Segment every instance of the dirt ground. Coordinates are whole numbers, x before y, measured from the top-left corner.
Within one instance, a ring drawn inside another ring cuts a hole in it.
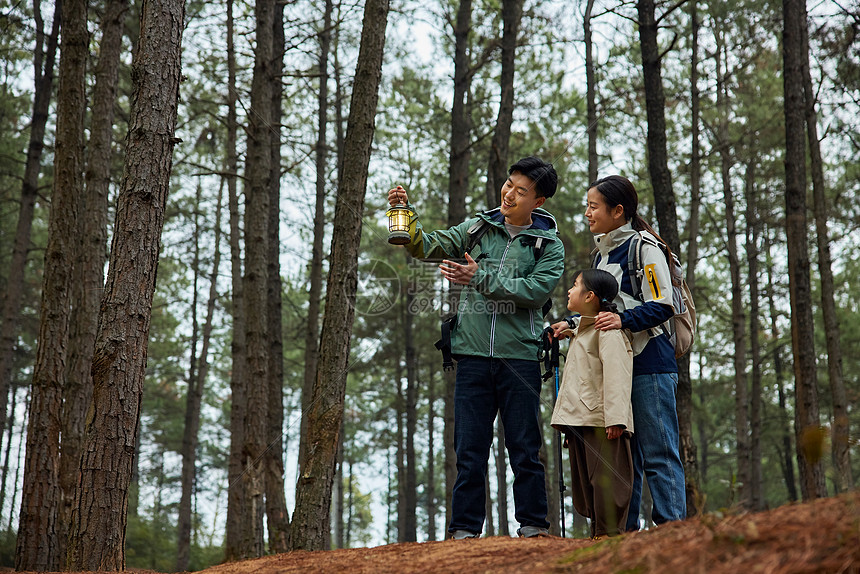
[[[741,573],[837,573],[860,574],[860,497],[859,493],[820,500],[807,504],[788,505],[763,513],[726,516],[715,513],[641,532],[596,542],[561,538],[523,539],[496,537],[471,540],[396,544],[378,547],[315,552],[295,552],[217,566],[204,570],[203,574],[318,574],[341,573],[355,574],[496,573],[559,574],[581,572],[592,574],[615,573]],[[135,574],[154,574],[137,570]]]
[[[205,570],[205,574],[287,574],[311,572],[315,574],[340,573],[358,574],[491,573],[554,573],[585,572],[592,574],[625,572],[670,574],[679,573],[860,573],[860,493],[820,500],[813,503],[784,506],[768,512],[723,517],[713,514],[603,541],[550,538],[528,540],[498,537],[473,540],[397,544],[373,548],[340,550],[325,552],[294,552],[245,562],[221,565]]]

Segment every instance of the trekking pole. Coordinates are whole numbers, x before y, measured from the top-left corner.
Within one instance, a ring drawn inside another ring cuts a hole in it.
[[[551,372],[554,373],[555,381],[553,406],[557,402],[559,389],[559,372],[560,356],[559,343],[558,339],[552,336],[553,332],[552,327],[548,327],[544,330],[543,337],[543,343],[545,351],[544,360],[547,371],[544,375],[545,379],[551,376]],[[564,538],[566,533],[565,528],[564,495],[566,488],[564,482],[562,464],[562,454],[561,431],[555,433],[555,442],[557,453],[558,468],[559,500],[559,512],[562,537]]]

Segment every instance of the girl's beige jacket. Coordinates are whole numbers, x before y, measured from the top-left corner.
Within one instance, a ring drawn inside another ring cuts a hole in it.
[[[630,432],[634,432],[631,398],[633,352],[627,335],[621,330],[597,331],[594,327],[594,318],[582,317],[571,341],[564,367],[563,376],[551,421],[552,426],[560,431],[566,426],[606,427],[621,424]]]

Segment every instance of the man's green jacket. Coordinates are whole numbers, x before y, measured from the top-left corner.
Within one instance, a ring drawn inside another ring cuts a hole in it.
[[[451,337],[453,356],[463,355],[537,361],[541,345],[540,338],[543,328],[542,308],[562,275],[564,264],[564,250],[553,215],[539,208],[532,211],[532,226],[511,238],[504,224],[504,216],[497,209],[480,214],[446,230],[425,233],[417,216],[413,216],[410,229],[411,241],[405,246],[412,256],[421,260],[463,259],[469,236],[469,231],[482,218],[489,227],[469,255],[478,262],[478,270],[461,294],[457,322]],[[536,247],[542,242],[542,252]]]

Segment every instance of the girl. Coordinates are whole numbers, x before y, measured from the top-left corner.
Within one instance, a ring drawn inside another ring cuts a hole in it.
[[[629,340],[621,330],[596,331],[594,324],[599,313],[618,313],[613,301],[618,292],[618,283],[610,273],[596,269],[587,269],[574,274],[574,286],[569,291],[568,309],[580,315],[578,326],[574,331],[564,368],[563,379],[552,417],[552,426],[565,433],[573,481],[572,494],[574,506],[579,513],[591,520],[592,537],[613,536],[625,531],[629,505],[632,494],[633,467],[630,438],[633,431],[633,416],[630,399],[633,355]]]
[[[632,183],[622,176],[612,175],[594,182],[588,189],[585,215],[598,249],[594,267],[610,272],[619,283],[619,293],[615,300],[620,310],[620,314],[600,312],[593,323],[596,330],[629,329],[633,334],[633,364],[632,407],[637,431],[632,440],[634,471],[633,493],[626,530],[638,530],[643,473],[647,478],[653,501],[651,516],[655,524],[684,519],[686,515],[685,478],[680,456],[675,396],[678,380],[674,348],[662,324],[673,316],[671,279],[664,249],[668,252],[668,246],[638,213],[638,195]],[[635,243],[641,246],[642,277],[635,277],[628,267],[628,250],[637,234],[641,240]],[[562,321],[553,325],[554,334],[561,337],[569,322]],[[641,299],[633,297],[633,281],[639,282]]]

